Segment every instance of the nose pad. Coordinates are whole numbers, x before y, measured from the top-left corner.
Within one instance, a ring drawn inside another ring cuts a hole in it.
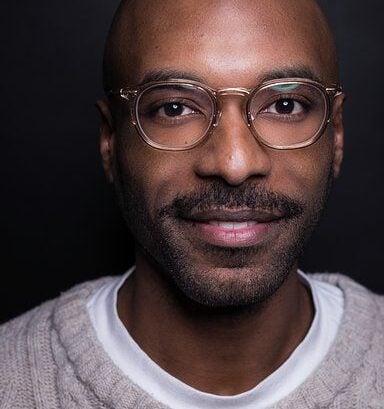
[[[213,124],[213,127],[216,128],[218,127],[220,120],[222,116],[222,110],[220,106],[220,109],[217,114],[215,120]]]
[[[251,113],[248,114],[248,108],[247,110],[248,103],[243,94],[234,94],[243,97],[243,100],[241,104],[241,115],[243,119],[243,120],[251,132],[252,128],[251,122],[253,119],[253,117]],[[216,128],[218,127],[223,114],[223,104],[220,102],[218,106],[218,110],[215,119],[213,123],[213,127]],[[223,94],[226,95],[228,94]]]

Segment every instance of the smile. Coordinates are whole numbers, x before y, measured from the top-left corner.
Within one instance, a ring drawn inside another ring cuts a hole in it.
[[[247,210],[210,210],[194,214],[189,220],[193,236],[202,241],[209,244],[220,247],[229,247],[233,248],[242,247],[249,247],[257,245],[267,240],[267,239],[278,223],[282,219],[282,215],[271,212]]]
[[[255,225],[259,223],[255,221],[236,222],[234,222],[228,221],[229,222],[221,221],[210,221],[209,224],[211,225],[220,227],[225,230],[232,231],[242,230]]]

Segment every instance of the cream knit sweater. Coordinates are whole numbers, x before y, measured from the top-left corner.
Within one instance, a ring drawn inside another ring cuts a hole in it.
[[[110,279],[106,278],[77,286],[57,299],[49,302],[0,327],[0,409],[91,409],[166,408],[161,403],[157,402],[132,382],[114,365],[98,342],[85,305],[91,294]],[[316,278],[338,285],[345,294],[345,312],[338,335],[326,359],[307,381],[272,408],[299,409],[309,408],[346,409],[384,409],[384,298],[373,294],[345,276],[322,274]]]

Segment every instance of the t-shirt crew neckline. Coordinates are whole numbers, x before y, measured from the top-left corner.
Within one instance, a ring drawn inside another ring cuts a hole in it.
[[[134,270],[134,267],[121,277],[117,277],[100,288],[88,301],[87,306],[90,317],[98,338],[107,354],[126,376],[158,401],[174,409],[200,409],[227,408],[247,409],[254,408],[256,403],[259,409],[264,409],[273,405],[288,395],[305,381],[323,360],[335,338],[344,311],[344,300],[342,291],[336,286],[310,278],[300,271],[298,273],[302,281],[310,289],[315,309],[315,315],[307,335],[290,356],[280,367],[260,383],[249,391],[234,396],[220,396],[200,391],[182,382],[165,371],[152,360],[137,344],[123,325],[117,314],[117,293],[125,281]]]

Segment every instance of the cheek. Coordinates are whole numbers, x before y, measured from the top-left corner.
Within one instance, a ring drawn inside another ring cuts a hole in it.
[[[119,178],[126,189],[133,191],[138,200],[144,205],[151,216],[154,217],[158,209],[170,203],[179,192],[186,191],[190,188],[191,183],[190,166],[188,166],[189,152],[169,152],[157,150],[146,145],[137,137],[123,139],[119,147],[117,160],[119,164],[121,177]]]
[[[289,151],[274,152],[272,160],[274,164],[271,178],[272,184],[278,191],[286,194],[294,198],[309,200],[315,198],[327,188],[333,161],[333,146],[330,138],[324,135],[323,138],[313,145],[304,149]]]

